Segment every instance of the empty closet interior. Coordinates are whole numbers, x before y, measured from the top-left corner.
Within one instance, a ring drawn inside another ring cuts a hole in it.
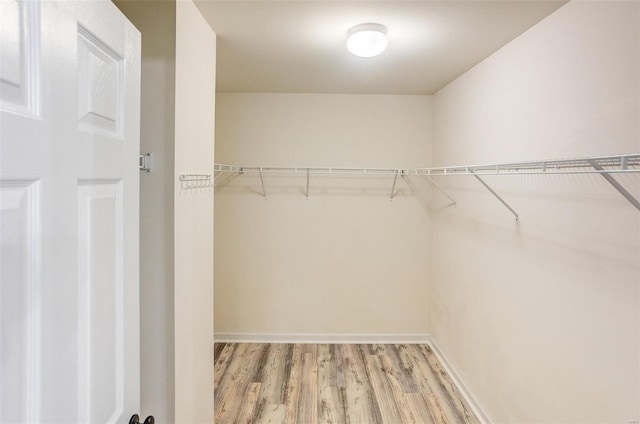
[[[218,342],[427,343],[439,353],[479,411],[481,420],[506,423],[638,422],[640,415],[640,167],[640,5],[637,1],[479,2],[200,2],[198,6],[218,37],[215,160],[211,165],[215,179],[214,267],[215,337]],[[346,51],[335,66],[319,65],[334,37],[343,44],[347,28],[362,21],[388,25],[389,50],[374,59],[355,58]],[[265,21],[288,22],[290,57],[269,44],[279,42]],[[414,69],[390,64],[413,54],[427,59]],[[493,48],[482,44],[489,35],[474,31],[482,22],[498,34]],[[457,40],[447,28],[454,23],[468,27],[466,36]],[[243,21],[245,38],[233,38]],[[263,42],[249,49],[245,43],[258,40]],[[322,28],[322,18],[335,20]],[[492,13],[500,18],[485,22]]]

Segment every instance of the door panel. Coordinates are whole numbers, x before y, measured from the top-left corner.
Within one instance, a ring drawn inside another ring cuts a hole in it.
[[[12,408],[0,408],[0,421],[5,422],[31,422],[35,416],[34,401],[37,387],[38,326],[38,308],[37,299],[39,283],[38,275],[35,271],[38,265],[39,240],[37,236],[38,226],[38,191],[37,183],[32,181],[16,181],[0,184],[0,232],[3,242],[0,248],[0,333],[2,337],[0,344],[0,355],[3,365],[0,371],[0,405],[12,405]]]
[[[108,0],[58,1],[28,1],[0,0],[0,33],[2,58],[0,72],[0,266],[0,423],[18,422],[97,423],[125,422],[139,409],[138,183],[140,67],[140,34]]]
[[[2,39],[0,43],[0,54],[2,58],[0,62],[0,104],[3,108],[28,114],[37,114],[36,104],[37,84],[39,79],[38,70],[39,48],[39,28],[38,24],[39,6],[38,2],[21,2],[14,0],[2,0],[0,4],[0,28],[2,28]]]
[[[124,379],[124,343],[123,310],[122,241],[123,237],[122,220],[122,182],[97,181],[81,181],[78,190],[78,324],[79,349],[78,398],[80,422],[102,423],[112,422],[122,414]]]
[[[123,74],[124,70],[123,58],[104,42],[84,27],[78,26],[78,74],[79,116],[80,128],[86,131],[112,136],[121,140],[122,134],[122,103],[124,96]]]

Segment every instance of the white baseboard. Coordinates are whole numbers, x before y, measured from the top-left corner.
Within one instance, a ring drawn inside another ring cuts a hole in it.
[[[466,387],[463,381],[448,361],[430,335],[426,334],[306,334],[274,333],[215,333],[214,338],[215,342],[234,343],[281,343],[332,344],[429,344],[438,359],[476,416],[482,424],[488,424],[492,422],[482,407],[476,401]]]
[[[416,344],[425,343],[431,338],[426,334],[318,334],[264,333],[215,333],[214,338],[215,342],[260,343],[291,343],[324,344],[330,343],[337,344]]]
[[[426,343],[430,345],[435,355],[446,371],[464,399],[465,399],[473,412],[482,424],[489,424],[492,422],[487,413],[474,398],[463,381],[439,348],[437,344],[430,335],[427,335],[427,339]]]

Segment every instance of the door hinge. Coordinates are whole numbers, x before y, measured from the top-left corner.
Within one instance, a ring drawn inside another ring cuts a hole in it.
[[[139,158],[139,168],[141,171],[152,172],[153,170],[153,154],[151,153],[145,153],[147,154],[140,155]]]

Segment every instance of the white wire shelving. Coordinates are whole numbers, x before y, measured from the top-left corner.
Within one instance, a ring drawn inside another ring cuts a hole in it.
[[[430,168],[419,168],[415,170],[417,174],[437,176],[458,175],[494,175],[517,174],[567,174],[640,173],[640,153],[634,154],[587,157],[582,158],[547,160],[481,165],[472,165]]]
[[[214,186],[216,178],[226,174],[259,174],[264,198],[266,198],[264,179],[265,174],[295,175],[302,174],[306,176],[306,198],[309,194],[310,175],[343,175],[367,177],[378,176],[386,176],[393,177],[390,199],[394,197],[396,184],[398,177],[407,178],[411,176],[420,176],[428,180],[432,184],[455,204],[455,202],[433,178],[448,176],[473,176],[486,188],[515,216],[517,222],[519,217],[515,210],[505,202],[480,176],[527,175],[588,174],[599,174],[640,211],[640,202],[615,179],[611,174],[640,174],[640,153],[629,154],[546,160],[477,165],[419,168],[368,168],[346,167],[285,167],[263,166],[246,166],[219,164],[214,164]]]
[[[181,188],[186,190],[192,189],[212,187],[213,185],[213,178],[212,174],[179,174],[179,180],[181,184]]]
[[[261,166],[242,166],[234,165],[214,164],[214,172],[223,172],[244,174],[249,173],[278,174],[316,174],[329,175],[333,174],[370,176],[371,175],[388,175],[393,176],[399,172],[406,174],[410,172],[410,169],[378,168],[358,168],[336,167],[283,167]]]
[[[599,156],[580,158],[516,162],[495,164],[421,168],[368,168],[346,167],[294,167],[272,166],[247,166],[218,164],[214,164],[214,173],[237,173],[241,174],[250,173],[277,174],[335,174],[368,176],[373,175],[386,175],[393,176],[397,174],[404,175],[428,175],[439,176],[479,174],[486,175],[523,174],[560,174],[575,173],[579,174],[598,173],[640,173],[640,153],[619,155]],[[598,165],[604,169],[597,169],[594,164]]]

